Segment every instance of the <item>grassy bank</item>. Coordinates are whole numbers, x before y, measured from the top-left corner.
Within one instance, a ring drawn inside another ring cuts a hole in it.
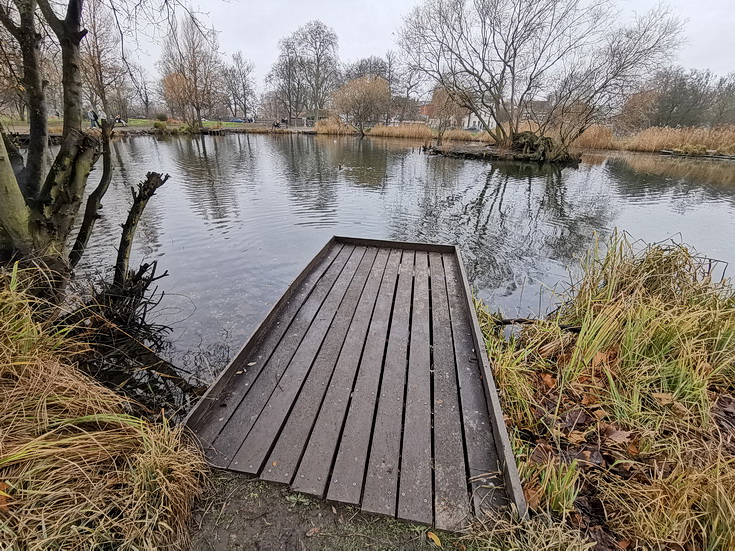
[[[679,150],[686,154],[695,155],[703,155],[709,150],[716,151],[721,154],[730,155],[735,155],[735,127],[729,126],[710,128],[680,128],[658,127],[650,128],[627,136],[615,136],[611,128],[602,126],[593,126],[581,136],[575,145],[580,148],[595,149],[622,150],[641,152],[658,152],[665,149],[672,150]]]
[[[614,236],[605,254],[592,253],[584,263],[585,277],[571,292],[568,302],[546,320],[524,327],[507,340],[492,315],[480,307],[488,352],[502,396],[501,401],[513,441],[528,503],[535,513],[555,518],[606,548],[734,549],[735,545],[735,399],[735,291],[730,284],[713,281],[708,274],[708,262],[697,259],[685,246],[652,246],[638,252],[620,236]]]
[[[201,455],[188,443],[181,430],[165,423],[157,424],[129,415],[125,399],[100,385],[78,370],[73,362],[85,349],[84,343],[68,338],[69,329],[33,320],[43,305],[23,290],[25,280],[31,274],[17,271],[11,274],[0,272],[0,431],[0,509],[2,541],[10,549],[53,549],[76,550],[101,549],[178,549],[186,546],[187,524],[193,499],[198,494],[205,467]]]

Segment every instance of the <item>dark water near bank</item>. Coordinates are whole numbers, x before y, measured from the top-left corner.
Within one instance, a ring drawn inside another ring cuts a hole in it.
[[[333,234],[459,244],[473,284],[485,302],[511,316],[542,315],[548,307],[549,290],[570,279],[570,271],[598,236],[605,237],[616,227],[648,242],[673,238],[694,246],[701,254],[735,264],[735,164],[662,158],[643,155],[587,156],[579,169],[554,170],[519,164],[499,164],[426,156],[408,142],[313,136],[227,135],[199,139],[138,137],[114,142],[115,175],[93,241],[80,270],[90,272],[93,265],[112,265],[121,224],[131,201],[129,187],[144,178],[147,170],[170,172],[171,179],[150,202],[140,226],[131,263],[154,260],[171,275],[158,283],[166,295],[158,311],[159,321],[174,326],[173,362],[204,365],[203,378],[211,378],[230,354],[234,354],[291,281]]]

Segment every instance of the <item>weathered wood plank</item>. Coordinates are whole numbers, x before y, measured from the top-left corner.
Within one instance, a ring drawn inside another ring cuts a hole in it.
[[[461,278],[455,255],[443,255],[457,371],[468,470],[474,508],[477,516],[483,517],[485,513],[507,504],[497,454],[493,430],[489,419],[485,394],[473,338],[469,314],[464,304]]]
[[[383,249],[377,259],[364,293],[359,304],[329,388],[292,485],[293,490],[320,496],[324,495],[346,417],[358,370],[363,354],[368,354],[366,347],[368,330],[377,331],[371,321],[382,311],[382,302],[387,300],[389,308],[392,292],[382,300],[380,290],[387,273],[397,273],[400,254]],[[389,310],[385,322],[387,326]]]
[[[374,246],[386,248],[405,249],[414,251],[431,252],[438,252],[442,253],[453,254],[455,249],[452,245],[428,243],[413,242],[389,240],[381,240],[362,238],[335,236],[333,239],[338,243],[367,246]]]
[[[286,316],[289,323],[318,280],[334,259],[344,245],[331,238],[298,275],[268,312],[265,317],[252,333],[246,342],[231,361],[228,367],[220,373],[209,387],[196,406],[190,410],[183,423],[195,432],[205,414],[210,411],[218,398],[222,398],[227,392],[227,387],[233,376],[246,361],[256,348],[261,347],[271,334],[279,334],[278,339],[286,329],[278,323]]]
[[[361,508],[365,511],[395,516],[397,505],[398,484],[406,374],[408,362],[409,332],[411,316],[415,252],[408,250],[403,252],[393,310],[374,425]]]
[[[399,485],[398,518],[430,525],[433,521],[433,489],[431,423],[431,391],[429,285],[428,280],[428,255],[424,252],[416,252],[415,271],[409,359],[407,382],[404,426]]]
[[[387,249],[380,249],[371,268],[370,273],[355,310],[331,377],[325,386],[318,385],[314,376],[310,375],[280,435],[261,475],[262,480],[290,483],[307,445],[311,442],[310,454],[317,457],[306,459],[322,471],[319,477],[326,481],[337,446],[339,437],[370,320],[389,253]]]
[[[463,434],[460,409],[458,398],[455,362],[444,267],[441,253],[429,253],[431,285],[433,349],[433,389],[434,431],[433,435],[434,449],[434,494],[435,524],[438,529],[455,530],[462,528],[470,512],[467,475],[465,464]]]
[[[335,261],[344,265],[353,247],[345,249],[343,244],[335,243],[294,292],[290,299],[277,314],[273,322],[269,324],[268,331],[259,342],[246,344],[238,358],[228,369],[231,374],[221,392],[214,396],[207,402],[202,401],[197,405],[197,409],[209,408],[203,415],[197,415],[198,419],[193,429],[205,451],[209,452],[213,441],[224,425],[233,413],[262,370],[270,356],[306,302],[322,302],[319,298],[312,295],[318,283],[330,268],[337,272],[342,269],[339,265],[334,266]],[[220,465],[215,454],[208,453],[208,459],[216,465]]]
[[[373,315],[342,435],[327,493],[328,499],[355,504],[359,504],[363,486],[367,457],[372,431],[373,420],[385,350],[385,346],[389,325],[401,254],[400,250],[392,250],[384,274]],[[296,479],[297,483],[301,484],[301,480]]]
[[[338,280],[324,304],[325,310],[330,299],[337,300],[340,293],[345,292],[332,321],[325,318],[320,326],[315,319],[285,373],[232,461],[232,466],[250,474],[259,473],[299,393],[302,402],[310,402],[319,405],[341,349],[350,323],[378,250],[371,246],[365,253],[351,281],[347,282],[346,278]],[[301,434],[293,436],[305,443],[310,426],[306,426]],[[273,467],[267,466],[266,471]]]
[[[276,386],[311,325],[318,315],[324,315],[322,307],[336,281],[343,277],[348,263],[355,269],[365,249],[351,248],[346,246],[318,283],[314,291],[303,305],[290,327],[268,359],[259,376],[224,425],[211,446],[220,462],[228,465]]]

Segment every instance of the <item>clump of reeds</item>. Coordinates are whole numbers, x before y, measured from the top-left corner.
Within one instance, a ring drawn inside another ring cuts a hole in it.
[[[613,136],[612,128],[601,125],[593,125],[582,133],[574,143],[574,147],[585,149],[617,149],[620,144]]]
[[[45,307],[24,291],[23,274],[16,269],[13,273],[0,273],[0,491],[0,512],[3,544],[10,549],[178,549],[185,545],[187,538],[186,526],[194,497],[198,494],[205,468],[201,455],[181,431],[165,423],[155,424],[128,414],[127,401],[80,372],[73,363],[86,346],[68,337],[69,329],[38,319]]]
[[[474,141],[493,142],[493,141],[487,132],[474,133],[461,129],[449,129],[443,135],[443,141]]]
[[[721,154],[735,154],[735,126],[722,126],[710,128],[686,127],[681,128],[659,127],[654,127],[644,130],[622,140],[622,147],[628,150],[646,152],[656,152],[666,149],[681,150],[685,153],[699,155],[703,154],[708,150],[716,151]]]
[[[376,125],[370,129],[369,135],[376,137],[406,138],[420,140],[431,140],[434,136],[434,132],[428,125],[420,123],[407,123],[394,126]]]
[[[318,120],[315,124],[314,128],[317,134],[344,135],[350,135],[358,133],[351,125],[346,124],[337,117],[328,117],[330,118]]]
[[[604,532],[629,546],[728,549],[735,546],[735,348],[735,290],[729,282],[714,280],[711,263],[682,245],[651,245],[640,250],[619,234],[613,235],[604,254],[595,249],[583,263],[584,277],[557,311],[543,321],[529,325],[508,340],[502,336],[493,316],[480,309],[489,354],[500,389],[503,411],[510,425],[526,496],[532,509],[557,515],[585,531],[598,522],[588,514],[592,510],[604,511]]]

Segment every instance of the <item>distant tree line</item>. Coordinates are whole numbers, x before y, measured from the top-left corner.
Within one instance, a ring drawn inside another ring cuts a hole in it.
[[[684,127],[697,126],[718,126],[735,124],[735,72],[721,78],[707,70],[687,69],[680,67],[669,67],[658,71],[650,81],[646,82],[640,91],[632,95],[626,102],[621,113],[615,120],[616,127],[624,131],[635,131],[654,126]]]

